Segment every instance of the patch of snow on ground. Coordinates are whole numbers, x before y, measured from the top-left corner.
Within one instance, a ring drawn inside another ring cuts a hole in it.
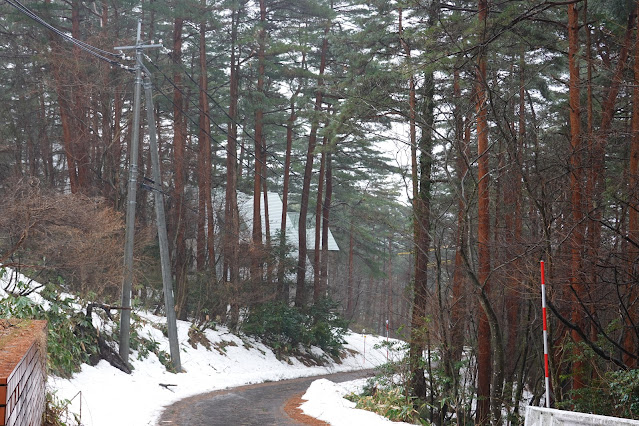
[[[304,413],[308,415],[337,426],[367,425],[367,426],[395,424],[396,425],[408,425],[408,423],[398,422],[393,422],[383,417],[371,412],[359,409],[355,409],[355,403],[345,399],[344,396],[354,392],[359,392],[365,383],[367,379],[362,379],[351,382],[338,384],[325,379],[320,379],[313,382],[301,398],[308,401],[304,403],[300,407]]]

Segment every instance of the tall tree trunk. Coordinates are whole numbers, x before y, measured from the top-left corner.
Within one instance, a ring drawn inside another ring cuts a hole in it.
[[[206,24],[202,22],[199,28],[199,69],[200,73],[199,84],[199,104],[198,155],[197,179],[198,185],[198,210],[196,244],[196,264],[197,270],[201,272],[205,270],[207,255],[207,228],[206,224],[207,220],[207,207],[206,198],[212,195],[206,193],[208,177],[212,171],[209,169],[210,159],[210,143],[209,136],[210,128],[209,107],[207,97],[207,82],[208,84],[206,65]]]
[[[491,268],[490,249],[490,210],[489,185],[490,173],[488,145],[488,104],[485,49],[482,44],[478,55],[477,80],[476,85],[478,157],[478,235],[478,279],[488,297],[490,293],[490,285],[489,281]],[[486,311],[482,309],[479,313],[478,340],[478,364],[477,413],[476,424],[484,425],[490,423],[490,403],[492,371],[491,341],[490,328]],[[480,39],[485,40],[486,23],[488,11],[488,0],[478,0]]]
[[[570,181],[571,203],[573,227],[573,232],[571,238],[571,269],[570,284],[572,288],[573,305],[571,314],[573,323],[578,324],[583,323],[577,299],[583,292],[583,278],[581,270],[581,251],[583,246],[582,199],[581,147],[582,143],[580,123],[580,80],[577,59],[579,47],[578,33],[579,25],[577,8],[575,4],[569,4],[568,9],[568,32],[569,48],[568,52],[569,70],[569,98],[570,138],[572,151],[570,161],[571,170]],[[573,378],[573,389],[583,388],[583,362],[575,361],[572,366]],[[578,333],[572,330],[572,339],[577,343],[583,341]]]
[[[263,194],[264,216],[264,250],[265,258],[267,263],[266,268],[266,286],[268,293],[267,297],[271,297],[271,292],[273,281],[272,273],[273,263],[272,256],[271,258],[272,251],[270,223],[269,212],[268,191],[267,170],[265,166],[263,169],[262,190]]]
[[[418,179],[418,187],[416,197],[413,202],[416,241],[414,247],[416,255],[413,303],[413,310],[411,318],[411,332],[409,348],[409,358],[413,393],[420,399],[425,400],[427,395],[427,390],[423,367],[420,361],[423,353],[430,341],[430,333],[428,329],[426,320],[428,296],[428,275],[427,271],[431,241],[430,227],[431,223],[431,192],[432,186],[431,177],[433,161],[432,153],[433,145],[435,80],[433,70],[425,72],[424,77],[422,102],[421,135],[419,142],[419,172],[413,171],[413,177]],[[416,112],[415,98],[416,98],[414,77],[411,72],[411,77],[409,97],[409,108],[410,118],[414,120]],[[436,23],[439,12],[439,1],[433,1],[428,12],[428,24],[433,27]],[[400,28],[400,35],[406,53],[410,60],[410,45],[403,37],[403,32]],[[417,143],[414,138],[415,126],[411,124],[411,141]],[[428,355],[429,366],[431,360],[430,349]],[[417,160],[414,156],[412,160],[414,167]]]
[[[231,308],[229,324],[231,329],[236,329],[239,321],[239,223],[237,199],[237,121],[239,75],[239,64],[236,54],[237,33],[239,22],[239,11],[233,8],[231,18],[232,22],[231,41],[230,80],[229,121],[227,127],[226,178],[224,237],[224,279],[229,289],[229,301]]]
[[[70,188],[71,193],[77,193],[79,188],[76,165],[73,138],[74,133],[73,118],[70,103],[70,97],[69,88],[71,84],[68,78],[69,74],[64,68],[65,61],[63,61],[65,54],[58,40],[54,34],[49,32],[49,40],[51,48],[51,64],[54,78],[60,117],[60,122],[62,129],[62,141],[66,162]],[[44,0],[47,5],[51,4],[51,0]]]
[[[457,398],[459,387],[459,369],[457,365],[461,359],[464,341],[464,331],[466,327],[466,301],[465,294],[467,290],[462,253],[467,243],[467,223],[466,219],[468,206],[465,195],[465,182],[469,176],[469,163],[470,124],[464,122],[461,100],[460,72],[457,68],[454,75],[455,119],[456,169],[456,174],[458,182],[458,201],[457,224],[455,255],[452,288],[452,298],[450,310],[450,337],[444,366],[448,375],[452,378],[453,394]]]
[[[354,300],[353,296],[354,278],[353,276],[354,272],[354,221],[353,216],[351,211],[351,220],[349,230],[349,238],[348,267],[347,290],[347,296],[346,317],[349,321],[352,320],[354,313]]]
[[[73,125],[72,136],[74,169],[76,169],[77,192],[87,193],[90,189],[90,183],[89,164],[90,160],[89,151],[89,135],[87,124],[89,119],[88,114],[88,100],[84,85],[80,84],[74,84],[72,93],[71,118]],[[80,5],[78,0],[75,0],[71,2],[72,8],[72,36],[77,39],[81,39],[80,30]],[[74,46],[73,50],[75,57],[72,62],[78,67],[73,71],[75,81],[82,81],[84,73],[80,66],[80,51],[78,47]]]
[[[332,198],[333,187],[332,176],[332,154],[330,150],[326,152],[326,173],[325,180],[326,180],[324,201],[322,208],[322,252],[320,264],[320,293],[325,295],[328,288],[328,263],[329,259],[328,242],[328,238],[330,219],[329,220]]]
[[[520,302],[519,297],[522,278],[520,270],[521,264],[519,257],[521,246],[522,222],[522,197],[521,193],[522,187],[521,180],[522,166],[522,151],[526,131],[525,112],[525,79],[524,75],[525,57],[523,50],[520,54],[519,85],[519,118],[517,139],[510,144],[509,154],[510,160],[507,174],[509,183],[504,189],[506,244],[506,251],[511,253],[511,263],[506,292],[506,309],[508,329],[506,347],[506,352],[510,354],[506,368],[506,380],[512,382],[516,367],[517,353],[517,337],[518,333]]]
[[[635,24],[637,10],[635,6],[628,17],[627,28],[617,64],[601,108],[602,113],[601,124],[596,136],[589,139],[589,144],[591,159],[591,166],[586,189],[586,203],[588,210],[587,214],[589,218],[586,238],[587,262],[586,281],[590,286],[583,295],[588,297],[586,308],[592,311],[596,308],[592,304],[590,295],[596,290],[598,282],[597,275],[597,270],[601,241],[601,223],[603,204],[602,196],[605,191],[605,152],[615,111],[615,105],[621,85],[631,46],[633,29]],[[592,333],[596,333],[593,326]]]
[[[266,168],[265,159],[266,161],[263,129],[264,101],[265,103],[264,88],[265,58],[265,53],[266,33],[265,29],[266,21],[266,11],[265,0],[259,0],[260,16],[260,26],[258,36],[258,78],[257,82],[258,104],[255,114],[255,165],[253,204],[252,252],[251,259],[251,277],[253,284],[257,286],[263,279],[262,260],[264,255],[263,251],[262,232],[261,209],[261,195],[263,172]]]
[[[40,103],[39,113],[38,113],[40,125],[39,137],[43,151],[42,154],[44,174],[46,182],[53,188],[55,185],[55,171],[53,163],[53,148],[47,132],[48,122],[49,121],[43,92],[42,91],[39,97]]]
[[[207,305],[212,306],[214,289],[217,282],[217,275],[215,259],[215,251],[214,234],[215,222],[212,204],[212,185],[211,181],[212,165],[212,159],[210,129],[210,121],[208,97],[208,85],[206,55],[206,22],[201,22],[199,30],[200,35],[199,56],[200,78],[199,104],[200,108],[198,145],[198,221],[196,261],[198,270],[203,271],[208,267],[209,275],[207,280],[205,300]]]
[[[411,317],[411,331],[409,353],[411,384],[413,394],[420,398],[425,398],[427,391],[422,360],[426,337],[425,326],[426,285],[425,287],[428,249],[420,246],[423,230],[422,217],[420,213],[424,213],[419,195],[419,189],[417,155],[416,120],[416,98],[415,79],[411,71],[409,79],[409,133],[411,149],[411,166],[414,226],[413,231],[413,244],[415,255],[415,270],[414,275],[415,285],[413,297],[413,305]],[[403,24],[403,10],[399,8],[399,29],[400,43],[404,50],[409,66],[411,58],[411,48],[408,41],[404,39]]]
[[[314,240],[314,254],[313,268],[314,272],[313,283],[313,302],[317,303],[322,296],[320,285],[320,272],[321,248],[322,211],[322,201],[324,189],[325,177],[325,164],[326,156],[325,149],[327,142],[327,136],[324,134],[322,145],[320,164],[316,201]]]
[[[279,298],[287,303],[289,300],[289,290],[287,281],[285,275],[285,268],[287,236],[286,227],[287,229],[287,218],[288,198],[290,175],[291,156],[293,137],[293,127],[296,119],[295,104],[296,99],[301,89],[300,85],[290,100],[290,113],[286,127],[286,147],[284,171],[283,181],[282,210],[279,247],[278,272],[277,271],[278,281],[278,290]]]
[[[305,305],[306,301],[306,292],[305,285],[307,248],[306,225],[310,192],[310,187],[317,137],[317,133],[319,126],[319,113],[322,108],[322,104],[324,85],[324,74],[326,66],[328,50],[328,35],[331,25],[330,19],[326,24],[321,51],[318,85],[316,92],[314,111],[315,114],[312,120],[308,143],[300,206],[298,229],[299,253],[298,257],[296,287],[295,305],[301,307]]]
[[[639,251],[635,244],[639,244],[639,144],[639,16],[638,14],[636,40],[633,65],[634,81],[632,96],[632,128],[629,167],[629,183],[628,234],[630,242],[627,246],[627,269],[628,277],[627,296],[625,302],[628,308],[623,331],[623,348],[632,355],[637,353],[638,338],[636,328],[639,317],[636,313],[635,307],[637,303],[639,294],[633,283],[633,279],[639,272],[637,266],[639,262]],[[623,357],[624,364],[631,368],[637,368],[637,359],[625,353]]]
[[[173,198],[174,202],[171,222],[174,242],[174,272],[176,284],[176,308],[178,319],[186,320],[187,312],[186,304],[188,295],[186,241],[186,208],[184,199],[187,176],[185,157],[186,143],[186,119],[183,111],[185,102],[182,92],[182,78],[180,73],[176,71],[173,76],[175,87],[173,97],[173,125],[174,185]],[[183,18],[176,18],[174,22],[172,59],[176,65],[182,64],[182,44]]]

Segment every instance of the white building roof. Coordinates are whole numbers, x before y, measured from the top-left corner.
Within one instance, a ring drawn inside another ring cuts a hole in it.
[[[283,205],[279,194],[272,192],[267,192],[268,202],[269,229],[272,243],[274,242],[281,228],[282,213]],[[287,243],[293,247],[293,254],[297,257],[299,244],[298,237],[298,230],[299,214],[295,212],[291,212],[286,214],[286,235]],[[243,193],[238,193],[238,209],[243,220],[249,230],[252,229],[253,213],[253,197]],[[307,250],[314,250],[315,246],[315,229],[314,228],[307,228]],[[339,248],[329,228],[328,233],[328,251],[339,251]],[[260,203],[261,211],[262,230],[265,234],[265,207],[263,201]]]

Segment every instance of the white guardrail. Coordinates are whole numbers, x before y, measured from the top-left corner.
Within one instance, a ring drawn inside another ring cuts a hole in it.
[[[593,425],[616,426],[639,426],[639,421],[621,418],[612,417],[583,413],[560,410],[540,407],[528,406],[526,409],[525,426],[588,426]]]

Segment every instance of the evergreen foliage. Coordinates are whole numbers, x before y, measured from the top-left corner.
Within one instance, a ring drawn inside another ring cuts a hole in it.
[[[483,386],[482,405],[490,399],[493,422],[517,417],[528,393],[538,405],[543,381],[539,322],[538,260],[543,258],[548,266],[552,340],[551,375],[557,403],[612,382],[631,392],[614,370],[636,368],[639,343],[636,308],[639,255],[639,109],[636,2],[591,0],[571,2],[517,1],[304,0],[293,2],[266,2],[263,16],[257,0],[158,2],[24,1],[34,12],[66,34],[107,51],[133,42],[137,18],[142,20],[142,38],[174,49],[148,49],[144,59],[153,83],[162,171],[160,186],[167,205],[172,271],[178,282],[182,317],[214,320],[261,335],[284,354],[300,345],[321,344],[334,351],[340,346],[329,324],[342,327],[328,312],[337,311],[359,328],[383,333],[388,319],[391,336],[411,323],[411,306],[423,308],[414,319],[428,318],[446,380],[427,383],[428,393],[443,399],[431,418],[471,417],[467,395],[476,388],[461,375],[460,365],[491,372],[491,396]],[[66,288],[96,299],[116,299],[121,279],[121,214],[125,208],[134,87],[130,73],[107,63],[29,19],[8,1],[1,4],[0,119],[0,263],[52,280],[63,277]],[[253,231],[251,221],[237,215],[236,193],[283,192],[286,184],[289,214],[308,209],[305,227],[328,226],[341,251],[308,254],[309,270],[291,268],[284,245],[305,237]],[[140,190],[137,201],[136,302],[162,311],[157,257],[154,250],[153,192]],[[325,293],[338,304],[309,306],[310,272],[324,274]],[[138,168],[142,188],[149,189],[148,145],[143,137]],[[593,360],[565,354],[584,345],[594,350],[597,368],[587,368]],[[479,344],[496,359],[474,365]],[[478,326],[480,312],[492,313],[489,328]],[[478,152],[478,138],[489,138],[485,152]],[[108,55],[112,60],[131,66],[130,58]],[[81,318],[60,328],[70,334]],[[299,293],[289,283],[297,272]],[[299,310],[288,305],[299,294]],[[477,232],[480,219],[489,235]],[[256,170],[263,186],[255,190]],[[16,298],[22,312],[31,308]],[[424,398],[424,386],[412,390]]]
[[[243,325],[242,332],[260,339],[275,351],[278,356],[285,357],[296,355],[301,347],[308,349],[314,346],[318,347],[334,357],[338,357],[344,341],[343,336],[347,331],[347,323],[340,315],[335,312],[337,304],[329,299],[322,299],[318,303],[306,308],[297,308],[281,302],[270,302],[262,304],[252,309]]]

